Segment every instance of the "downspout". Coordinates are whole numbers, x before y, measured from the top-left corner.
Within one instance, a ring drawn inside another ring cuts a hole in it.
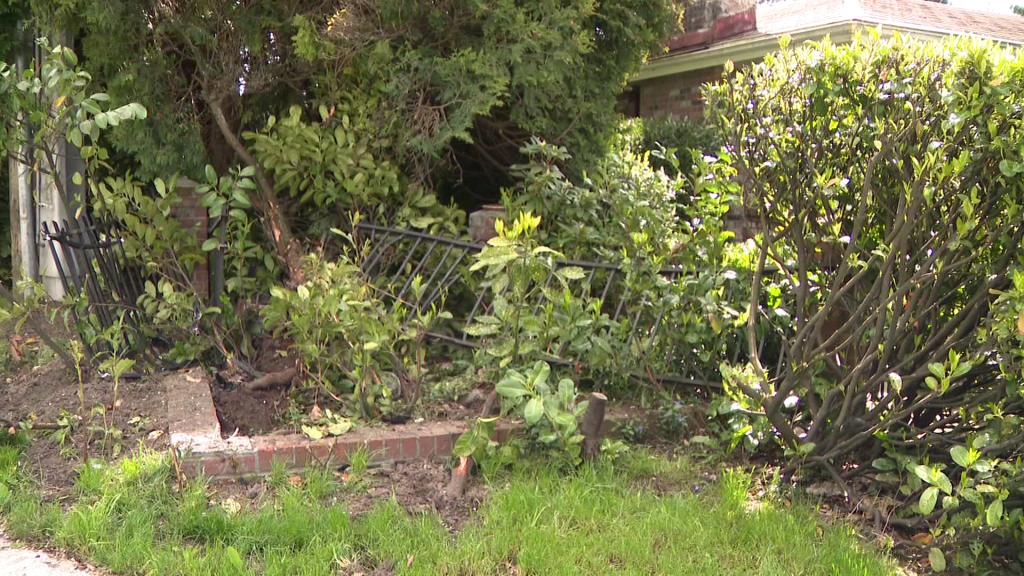
[[[30,165],[18,163],[18,203],[20,260],[22,267],[22,278],[37,282],[39,278],[39,263],[36,239],[36,216],[35,189],[38,178]],[[29,35],[25,21],[20,21],[19,28],[22,42],[15,59],[17,69],[20,75],[29,68],[26,46]],[[25,142],[20,153],[23,159],[32,159],[32,143],[34,134],[31,128],[26,126]],[[33,41],[32,46],[33,53],[35,49]]]

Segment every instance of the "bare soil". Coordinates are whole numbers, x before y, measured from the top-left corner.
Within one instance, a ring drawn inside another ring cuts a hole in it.
[[[19,347],[24,359],[11,362],[11,368],[0,377],[0,422],[17,428],[34,427],[24,460],[29,470],[33,472],[50,497],[61,497],[67,494],[74,482],[75,470],[83,456],[110,458],[135,450],[140,441],[152,449],[165,449],[168,445],[164,390],[153,377],[119,381],[115,405],[114,381],[100,378],[94,370],[84,369],[80,400],[78,378],[75,370],[54,359],[43,365],[35,365],[31,358],[42,357],[27,346],[43,346],[32,342],[29,335],[25,336],[0,332],[3,337],[0,346],[10,346],[12,339]],[[71,434],[64,434],[64,430],[47,430],[67,423],[71,424]]]
[[[487,483],[477,477],[471,480],[463,497],[456,499],[447,498],[444,491],[451,473],[447,460],[432,459],[409,462],[386,463],[378,467],[371,468],[360,478],[351,475],[344,469],[334,470],[340,488],[331,498],[348,507],[353,517],[364,514],[393,498],[411,515],[437,513],[445,527],[454,535],[472,520],[473,515],[486,500],[489,494]],[[240,479],[218,481],[211,484],[213,500],[223,502],[230,500],[247,509],[257,509],[271,498],[269,485],[262,479],[255,481]],[[291,481],[299,485],[303,480],[299,475],[292,475]]]
[[[446,496],[444,490],[452,472],[445,460],[398,462],[368,471],[368,488],[364,491],[353,492],[347,499],[351,514],[358,515],[368,511],[393,496],[411,514],[437,512],[445,526],[453,533],[457,532],[470,520],[472,515],[486,499],[489,493],[487,484],[479,478],[474,478],[468,483],[465,495],[461,498],[452,499]]]
[[[251,390],[245,384],[252,379],[235,368],[217,372],[211,384],[212,395],[224,438],[237,434],[248,436],[272,434],[280,432],[295,432],[300,429],[296,419],[308,415],[317,407],[321,410],[329,409],[336,413],[354,416],[359,412],[354,400],[348,396],[337,397],[321,388],[283,385],[263,390]],[[419,419],[426,422],[461,421],[478,416],[487,394],[486,388],[474,388],[461,396],[458,401],[440,400],[421,402],[416,407],[408,407],[398,400],[387,413],[381,415],[381,421],[386,424],[399,425]]]

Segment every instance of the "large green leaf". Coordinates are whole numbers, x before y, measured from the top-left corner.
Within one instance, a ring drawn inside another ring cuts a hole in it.
[[[507,377],[499,382],[496,387],[497,393],[503,397],[508,398],[518,398],[528,394],[529,393],[522,378]]]
[[[530,399],[524,410],[524,418],[528,424],[537,424],[543,415],[543,404],[540,399],[535,397]]]
[[[921,514],[926,515],[931,513],[934,509],[937,502],[939,491],[936,487],[928,487],[922,494],[919,501],[919,510]]]

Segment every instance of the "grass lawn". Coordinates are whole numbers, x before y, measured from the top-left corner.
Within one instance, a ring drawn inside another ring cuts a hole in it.
[[[345,491],[328,472],[310,472],[300,488],[278,481],[270,499],[260,509],[231,512],[213,500],[207,487],[195,482],[178,493],[173,472],[162,454],[142,454],[110,467],[86,470],[78,477],[73,505],[40,502],[30,481],[20,473],[18,448],[0,445],[0,519],[12,536],[58,546],[117,573],[164,574],[429,574],[835,574],[848,575],[897,573],[896,565],[881,553],[862,544],[850,527],[819,526],[814,508],[800,503],[780,507],[769,501],[751,504],[749,475],[725,470],[716,484],[692,494],[686,463],[638,453],[625,457],[614,470],[608,465],[562,474],[535,462],[491,478],[492,494],[475,519],[453,536],[435,515],[409,516],[395,501],[384,501],[371,512],[351,518],[343,504]],[[654,490],[637,479],[654,477],[675,489]]]

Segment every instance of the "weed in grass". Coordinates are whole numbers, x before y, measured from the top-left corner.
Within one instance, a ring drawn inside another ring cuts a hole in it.
[[[372,456],[367,445],[363,444],[348,455],[349,461],[348,474],[356,479],[362,478],[367,472],[369,462]]]
[[[274,490],[284,488],[288,483],[289,475],[284,462],[275,458],[271,463],[271,470],[267,480],[269,484]]]

